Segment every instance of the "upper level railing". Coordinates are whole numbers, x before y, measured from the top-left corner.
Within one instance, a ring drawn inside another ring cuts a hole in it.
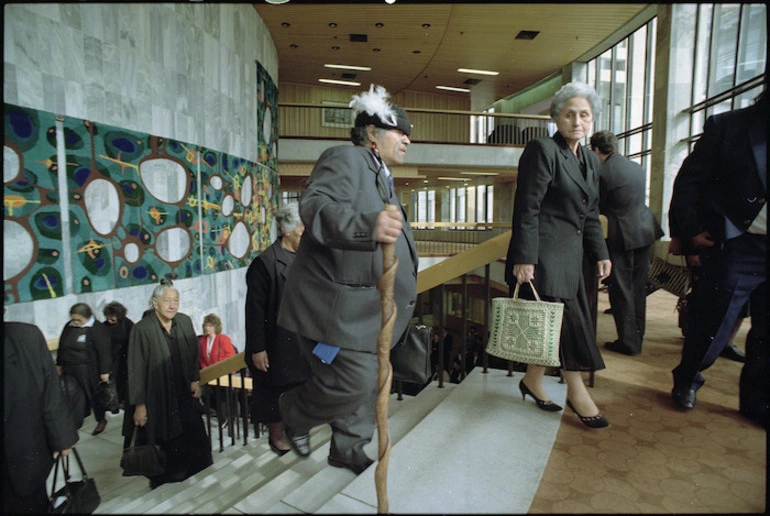
[[[462,111],[406,108],[412,127],[411,141],[419,143],[490,144],[513,145],[525,145],[530,139],[552,135],[556,128],[549,116],[535,115],[484,113]],[[280,125],[279,134],[281,138],[334,139],[348,139],[350,130],[353,124],[353,111],[343,105],[327,105],[292,103],[279,103],[279,115]]]

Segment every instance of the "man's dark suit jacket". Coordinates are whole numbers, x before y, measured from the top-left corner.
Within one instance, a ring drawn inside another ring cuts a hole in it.
[[[14,491],[20,497],[29,496],[45,484],[53,463],[53,452],[71,448],[78,440],[78,434],[68,405],[65,401],[59,378],[42,332],[34,325],[15,322],[4,322],[4,459],[10,473],[10,481]]]
[[[692,152],[684,161],[675,180],[670,209],[677,231],[685,244],[689,244],[692,238],[706,229],[717,242],[725,239],[725,217],[741,231],[746,231],[765,203],[767,196],[766,174],[767,170],[767,102],[742,109],[711,116],[706,121],[702,137],[697,141]]]
[[[542,138],[530,141],[521,156],[513,211],[512,234],[506,261],[506,282],[515,286],[516,280],[512,273],[514,264],[535,264],[534,283],[539,294],[564,299],[576,298],[581,279],[584,252],[593,261],[605,260],[609,257],[599,217],[599,173],[601,164],[596,154],[581,145],[580,150],[585,157],[587,172],[584,180],[577,160],[560,134],[556,133],[552,138]]]
[[[607,244],[610,249],[617,251],[628,251],[650,246],[664,234],[652,212],[645,204],[646,190],[646,176],[640,165],[620,154],[614,153],[607,158],[602,166],[600,176],[600,199],[599,206],[600,212],[606,216],[608,221]]]
[[[300,212],[305,228],[294,260],[287,270],[287,278],[278,316],[279,325],[304,337],[349,350],[375,352],[382,323],[379,284],[383,268],[381,247],[373,233],[378,213],[384,209],[385,203],[400,205],[382,167],[371,150],[363,146],[345,145],[328,148],[318,160],[300,200]],[[398,265],[395,276],[393,297],[396,304],[397,314],[392,335],[392,346],[403,335],[411,319],[416,303],[416,282],[418,263],[416,248],[406,214],[401,207],[403,228],[395,244]]]

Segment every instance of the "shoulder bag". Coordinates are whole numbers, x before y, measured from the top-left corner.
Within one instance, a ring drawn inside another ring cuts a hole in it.
[[[160,446],[156,444],[136,445],[136,437],[140,429],[135,427],[133,432],[130,446],[124,449],[120,462],[120,466],[123,470],[122,476],[154,476],[159,475],[165,472],[167,461],[165,453]]]
[[[519,288],[518,282],[511,298],[503,297],[493,298],[490,325],[490,337],[486,350],[488,354],[507,360],[531,364],[560,367],[559,344],[563,313],[563,303],[542,301],[531,282],[529,284],[535,296],[535,301],[518,298]]]
[[[423,325],[411,325],[406,336],[395,346],[390,350],[390,358],[393,369],[393,380],[424,385],[428,382],[431,376],[431,365],[430,360],[432,329]]]
[[[76,448],[72,448],[71,454],[74,455],[82,474],[82,479],[77,481],[71,480],[69,470],[69,458],[59,454],[56,459],[54,475],[49,501],[51,514],[90,514],[99,506],[101,499],[94,479],[88,476]],[[57,490],[56,488],[60,467],[63,471],[64,486]]]

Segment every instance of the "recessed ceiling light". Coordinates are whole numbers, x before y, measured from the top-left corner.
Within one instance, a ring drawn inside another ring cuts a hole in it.
[[[324,67],[329,68],[339,69],[343,69],[359,71],[371,71],[371,67],[358,66],[350,65],[328,64],[324,64]]]
[[[285,28],[290,26],[290,23],[286,22],[282,22],[281,25],[281,26]]]
[[[275,5],[287,3],[290,1],[288,0],[264,0],[269,4],[275,4]]]
[[[431,27],[431,24],[427,23],[423,23],[422,26],[422,28],[426,29]]]
[[[413,50],[413,54],[419,54],[422,52],[419,50]]]
[[[436,86],[436,89],[438,89],[450,91],[462,92],[467,93],[471,91],[470,89],[453,87],[445,86]]]
[[[341,48],[338,46],[333,46],[332,45],[331,50],[336,51],[337,51]]]
[[[537,31],[521,30],[514,39],[527,40],[532,40],[539,35],[539,31]]]
[[[373,48],[373,50],[372,48],[373,52],[379,52],[382,50],[379,48]]]
[[[464,73],[495,76],[499,75],[499,71],[494,71],[474,69],[464,68],[458,68],[457,71],[463,73]]]
[[[448,177],[438,177],[436,178],[440,180],[451,181],[461,181],[466,182],[471,180],[468,178]]]
[[[353,86],[360,86],[361,84],[360,82],[331,79],[318,79],[319,82],[323,83],[340,85]]]
[[[332,28],[333,28],[337,27],[337,23],[333,22],[331,22],[327,25]]]
[[[380,28],[384,27],[384,24],[381,22],[377,22],[376,24],[375,22],[375,27]]]
[[[460,172],[461,175],[483,176],[495,176],[499,175],[498,173],[488,172]]]
[[[298,48],[298,45],[296,44],[292,44],[291,43],[290,48],[294,49]]]

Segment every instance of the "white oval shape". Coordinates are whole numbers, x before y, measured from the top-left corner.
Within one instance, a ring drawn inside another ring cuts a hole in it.
[[[111,181],[99,178],[89,182],[84,193],[84,198],[86,210],[86,214],[93,229],[102,236],[112,234],[122,212],[120,201],[117,188]]]
[[[134,243],[128,243],[125,247],[123,253],[124,257],[128,262],[132,264],[138,262],[140,253],[138,245]]]
[[[221,209],[224,216],[229,217],[233,212],[235,203],[234,199],[231,195],[227,195],[223,200]]]
[[[241,203],[244,207],[248,207],[251,203],[252,197],[252,177],[247,175],[241,188]]]
[[[272,140],[272,110],[268,105],[265,109],[263,124],[263,139],[266,144],[270,144]]]
[[[175,204],[181,201],[187,193],[187,189],[188,179],[186,169],[180,164],[174,161],[163,158],[153,158],[142,162],[139,166],[139,171],[143,184],[151,195],[162,202]]]
[[[25,227],[15,221],[4,219],[3,223],[4,229],[4,234],[3,238],[4,248],[13,252],[4,252],[3,269],[4,282],[10,280],[26,269],[33,259],[34,243],[32,236]]]
[[[169,263],[177,262],[185,258],[188,254],[190,250],[191,240],[189,233],[185,229],[178,227],[173,227],[164,230],[159,233],[157,237],[155,246],[157,255],[165,261]]]
[[[245,257],[249,249],[250,235],[246,226],[243,222],[239,221],[235,226],[226,244],[231,254],[238,259]]]
[[[210,178],[209,182],[212,187],[216,190],[221,190],[223,186],[223,181],[221,177],[222,176],[215,175]]]
[[[8,146],[4,146],[3,174],[4,178],[4,183],[7,183],[15,178],[21,171],[21,161],[18,153],[12,148]]]

